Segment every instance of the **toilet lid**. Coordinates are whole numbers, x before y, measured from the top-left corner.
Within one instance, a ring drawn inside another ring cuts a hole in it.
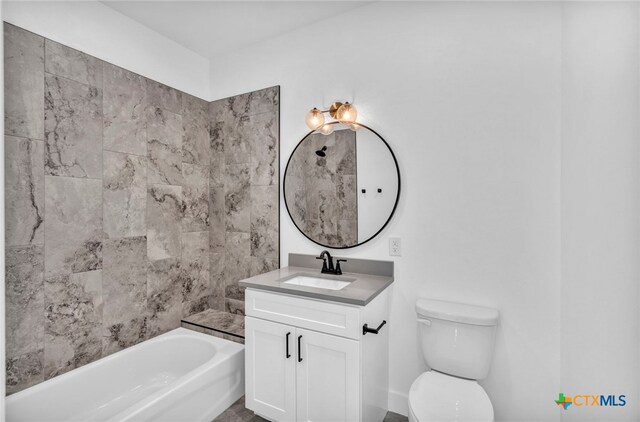
[[[409,395],[409,406],[412,413],[419,422],[427,422],[436,421],[441,422],[448,421],[493,421],[494,415],[492,405],[484,389],[475,380],[467,380],[432,371],[424,373],[415,380],[411,387]]]

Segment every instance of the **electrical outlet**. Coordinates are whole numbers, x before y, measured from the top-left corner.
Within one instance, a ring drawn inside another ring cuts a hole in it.
[[[389,255],[392,256],[401,256],[401,239],[399,238],[389,238]]]

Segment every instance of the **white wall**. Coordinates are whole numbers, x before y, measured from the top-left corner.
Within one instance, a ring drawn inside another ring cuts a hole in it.
[[[334,100],[352,101],[358,108],[362,121],[380,132],[397,154],[403,178],[403,192],[396,216],[380,238],[354,250],[340,251],[339,255],[389,259],[387,237],[402,237],[404,257],[398,258],[391,313],[391,404],[393,409],[406,412],[406,394],[413,379],[425,368],[416,341],[414,302],[420,296],[495,306],[502,312],[493,367],[483,384],[492,398],[498,421],[577,419],[575,409],[564,411],[553,403],[558,394],[627,394],[631,398],[624,409],[604,409],[593,418],[638,419],[638,362],[640,343],[638,243],[639,177],[638,152],[638,4],[532,3],[377,3],[211,61],[212,98],[220,98],[276,84],[281,85],[281,168],[305,131],[304,116],[311,106],[327,106]],[[284,265],[289,252],[316,253],[319,249],[297,232],[281,203],[281,248]]]
[[[3,1],[4,13],[3,20],[111,63],[206,100],[210,100],[209,60],[185,48],[173,41],[96,1]]]
[[[397,197],[398,189],[397,170],[392,156],[386,145],[372,132],[361,128],[356,134],[357,149],[356,154],[357,185],[356,189],[357,195],[357,208],[358,238],[360,243],[368,240],[375,235],[391,214]],[[363,188],[366,192],[362,193]],[[379,188],[382,192],[378,193]]]
[[[562,388],[571,391],[585,391],[589,389],[596,393],[625,394],[633,406],[618,410],[614,414],[625,415],[626,420],[640,420],[638,403],[640,364],[640,351],[637,345],[638,320],[640,320],[638,254],[640,250],[640,118],[639,93],[640,89],[638,3],[605,4],[601,3],[576,4],[571,3],[564,6],[563,68],[562,183],[562,365]],[[612,413],[610,409],[576,408],[566,414],[566,421],[603,421]]]

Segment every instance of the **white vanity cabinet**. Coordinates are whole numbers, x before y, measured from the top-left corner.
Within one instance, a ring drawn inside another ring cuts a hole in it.
[[[245,295],[245,339],[246,407],[263,417],[276,422],[293,421],[335,422],[344,421],[382,421],[387,411],[388,383],[388,292],[384,290],[365,307],[247,288]],[[387,322],[377,334],[369,333],[363,334],[363,325],[377,329],[383,320]]]

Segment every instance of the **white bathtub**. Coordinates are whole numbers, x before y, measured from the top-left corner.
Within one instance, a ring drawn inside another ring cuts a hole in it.
[[[190,422],[201,421],[210,422],[244,394],[244,346],[232,342],[182,328],[179,328],[10,396],[6,400],[7,422],[21,421],[40,422],[73,421],[181,421]]]

